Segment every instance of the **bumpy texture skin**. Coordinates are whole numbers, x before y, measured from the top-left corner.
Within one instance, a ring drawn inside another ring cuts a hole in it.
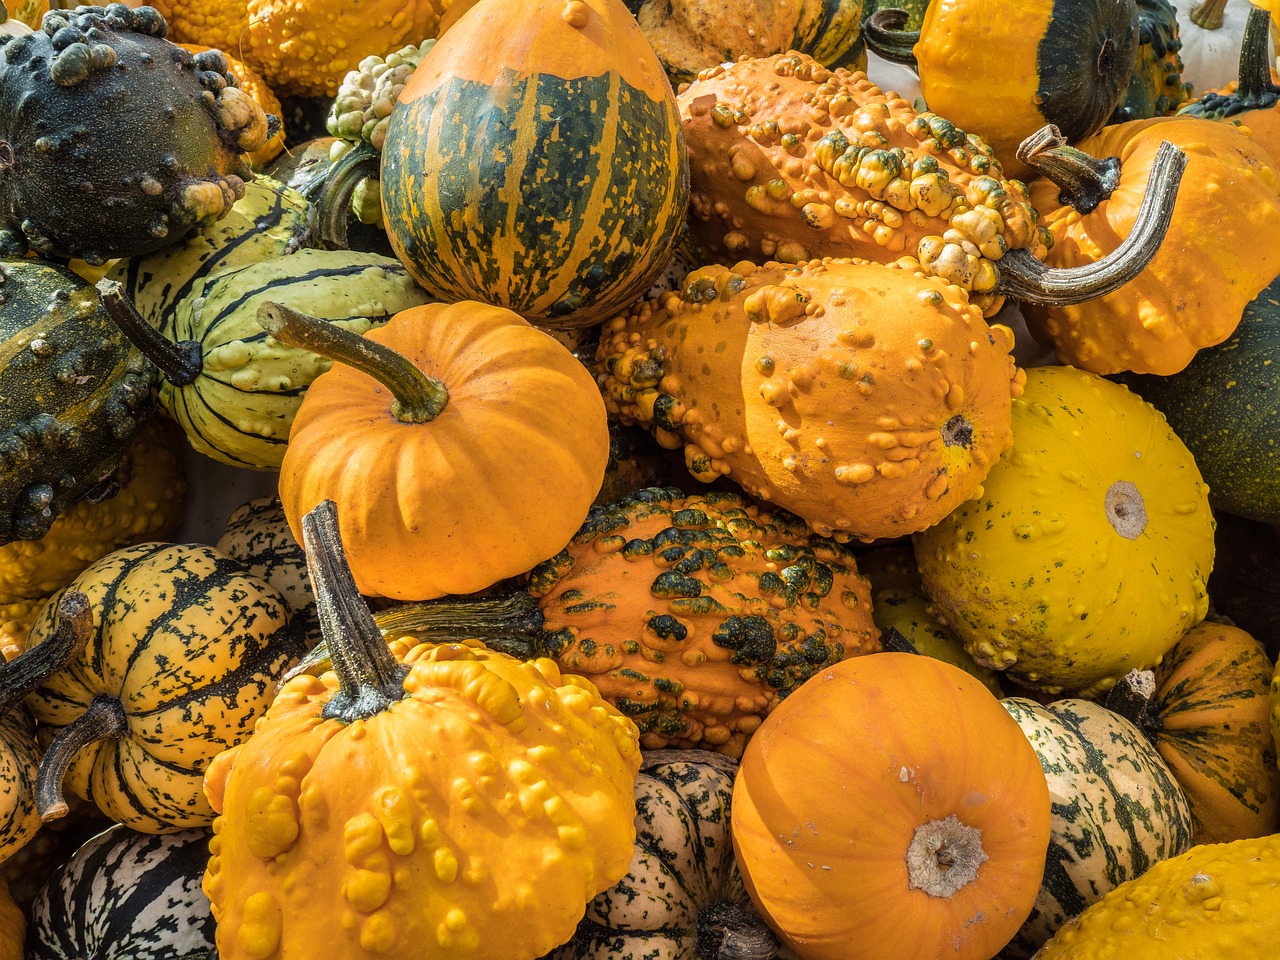
[[[267,115],[282,116],[282,106],[279,99],[256,70],[232,56],[224,52],[230,74],[235,77],[238,86],[256,102]],[[282,124],[279,129],[265,141],[263,145],[247,154],[249,165],[255,171],[262,170],[284,150],[285,132]],[[227,45],[224,49],[217,46],[191,43],[179,43],[182,48],[193,54],[204,53],[214,49],[237,50],[238,46]],[[188,4],[185,9],[200,9],[204,4]]]
[[[43,256],[82,259],[92,264],[152,251],[175,242],[194,227],[221,218],[241,195],[250,174],[243,154],[261,148],[269,136],[266,114],[228,75],[226,58],[217,51],[193,55],[164,39],[168,26],[153,7],[131,10],[120,4],[49,13],[40,31],[0,44],[0,240],[29,246]]]
[[[1190,454],[1159,413],[1121,386],[1071,367],[1039,367],[1028,371],[1026,390],[1013,406],[1013,447],[988,474],[982,494],[914,538],[918,565],[936,614],[965,639],[966,648],[979,663],[1004,671],[1025,687],[1055,694],[1066,691],[1088,696],[1110,688],[1123,673],[1151,666],[1208,612],[1207,580],[1214,561],[1214,521],[1201,476]]]
[[[918,960],[990,960],[1027,917],[1039,887],[1050,830],[1050,796],[1037,756],[1020,729],[978,680],[948,664],[915,654],[884,653],[843,661],[820,673],[784,701],[749,742],[736,778],[732,802],[732,838],[739,868],[760,914],[802,960],[880,960],[896,956]],[[956,872],[953,886],[927,874],[930,859],[937,874]],[[964,837],[928,848],[949,827]]]
[[[1052,826],[1044,879],[1030,915],[1006,949],[1010,958],[1028,957],[1067,921],[1123,882],[1143,875],[1154,863],[1184,853],[1192,844],[1192,820],[1187,799],[1159,754],[1143,733],[1128,720],[1093,702],[1075,699],[1055,701],[1046,707],[1024,698],[1011,698],[1001,701],[1035,749],[1048,782],[1052,808]]]
[[[134,436],[152,412],[151,389],[153,371],[103,311],[94,288],[64,268],[38,260],[0,260],[0,342],[4,343],[7,358],[0,376],[0,394],[6,398],[0,409],[0,543],[44,538],[57,516],[116,471]]]
[[[237,57],[247,48],[249,20],[247,0],[181,0],[173,3],[167,11],[157,3],[170,27],[170,39],[177,43],[203,45],[222,50]]]
[[[1185,369],[1198,349],[1222,342],[1233,333],[1247,304],[1280,273],[1280,173],[1274,160],[1246,134],[1232,125],[1189,116],[1134,121],[1109,127],[1074,145],[1091,157],[1120,157],[1120,185],[1095,209],[1084,216],[1059,201],[1059,187],[1042,177],[1031,184],[1031,197],[1054,241],[1046,261],[1050,267],[1069,267],[1096,261],[1115,248],[1132,229],[1158,146],[1167,139],[1189,157],[1170,226],[1157,253],[1139,277],[1112,293],[1071,307],[1042,307],[1029,304],[1023,309],[1031,332],[1041,341],[1053,345],[1060,361],[1104,375],[1128,371],[1168,376]]]
[[[597,355],[600,385],[610,412],[629,422],[649,424],[665,447],[683,448],[691,473],[705,483],[725,475],[755,497],[798,514],[820,535],[867,540],[908,534],[930,526],[980,490],[984,476],[1011,442],[1008,405],[1021,393],[1024,376],[1011,357],[1012,333],[1001,325],[989,326],[964,289],[926,275],[913,260],[891,266],[852,260],[704,268],[689,275],[682,291],[639,304],[630,315],[604,325]]]
[[[988,317],[998,311],[1004,299],[993,292],[998,280],[997,262],[1008,249],[1029,248],[1043,260],[1045,241],[1037,227],[1037,215],[1019,181],[1007,181],[985,142],[934,113],[919,114],[905,99],[892,99],[860,73],[827,69],[808,56],[790,53],[707,68],[677,98],[689,151],[691,183],[690,226],[708,256],[727,263],[739,259],[795,262],[831,256],[893,262],[904,255],[916,257],[928,272],[970,290]]]
[[[486,649],[479,643],[413,646],[395,641],[391,649],[408,667],[403,698],[365,720],[323,719],[320,713],[340,688],[336,673],[290,679],[248,742],[214,760],[205,785],[211,802],[219,812],[204,884],[218,922],[218,948],[222,960],[263,960],[310,956],[321,942],[340,957],[409,960],[465,956],[472,960],[532,960],[569,939],[589,900],[624,876],[634,854],[635,778],[641,759],[634,725],[603,702],[590,682],[561,672],[546,658],[526,663]]]
[[[1154,865],[1144,876],[1121,885],[1065,927],[1035,956],[1035,960],[1109,960],[1118,956],[1130,960],[1233,960],[1237,958],[1270,956],[1280,935],[1280,835],[1195,847],[1183,855]]]
[[[1182,47],[1176,8],[1167,0],[1136,0],[1140,26],[1139,45],[1133,74],[1119,105],[1108,122],[1116,123],[1174,114],[1191,96],[1191,85],[1182,80],[1183,63],[1179,53]]]
[[[603,507],[596,507],[566,550],[532,570],[530,592],[537,596],[549,637],[546,652],[566,671],[585,676],[641,730],[643,747],[699,746],[739,757],[747,738],[781,700],[822,669],[846,657],[878,651],[878,633],[872,620],[869,583],[859,575],[853,552],[834,541],[812,536],[799,521],[784,512],[761,509],[735,494],[721,493],[685,497],[678,489],[652,488]]]
[[[406,83],[426,53],[436,43],[433,38],[416,45],[409,45],[385,56],[371,55],[361,60],[357,67],[345,76],[332,105],[326,125],[330,134],[353,143],[364,141],[380,151],[384,144],[390,115]]]

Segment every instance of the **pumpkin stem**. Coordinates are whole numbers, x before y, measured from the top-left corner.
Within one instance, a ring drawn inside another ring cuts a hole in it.
[[[0,715],[6,714],[51,675],[63,669],[83,651],[92,630],[93,623],[88,597],[79,591],[69,590],[64,592],[57,605],[54,630],[46,639],[0,667]]]
[[[1222,28],[1224,21],[1224,12],[1227,0],[1204,0],[1191,9],[1190,16],[1191,21],[1202,28],[1210,30],[1216,30]]]
[[[259,307],[257,322],[279,341],[349,365],[375,379],[389,390],[393,398],[390,412],[400,422],[417,424],[431,421],[442,412],[449,400],[448,388],[438,379],[427,375],[401,354],[384,345],[322,320],[309,316],[280,303],[268,302]]]
[[[194,340],[175,343],[165,337],[141,316],[134,305],[124,294],[122,285],[118,282],[104,277],[96,283],[102,306],[115,324],[143,355],[158,368],[167,381],[178,387],[190,385],[200,376],[203,368],[203,358],[200,343]]]
[[[881,632],[881,644],[883,652],[893,652],[919,654],[917,648],[899,631],[894,627],[890,627]]]
[[[351,213],[353,195],[358,185],[366,179],[376,179],[380,173],[380,153],[362,140],[338,160],[330,170],[316,201],[316,221],[318,244],[321,249],[340,250],[348,249],[348,220]]]
[[[1093,263],[1071,268],[1049,268],[1025,249],[1010,250],[998,262],[1000,277],[997,293],[1042,305],[1059,306],[1081,303],[1113,292],[1140,274],[1158,251],[1172,219],[1179,186],[1187,163],[1186,154],[1166,141],[1161,143],[1150,171],[1147,187],[1133,227],[1125,241],[1107,256]]]
[[[1120,181],[1120,159],[1114,156],[1099,159],[1070,146],[1055,125],[1047,124],[1021,142],[1016,151],[1017,160],[1027,165],[1059,187],[1059,201],[1070,206],[1082,215],[1093,211],[1114,192]]]
[[[1106,708],[1130,721],[1150,742],[1155,743],[1163,727],[1163,722],[1154,706],[1157,687],[1154,672],[1149,670],[1132,670],[1119,679],[1108,693],[1104,704]]]
[[[906,853],[909,888],[922,890],[931,897],[949,898],[976,878],[981,864],[989,859],[981,844],[981,831],[960,821],[954,814],[943,819],[930,821],[917,828]]]
[[[326,499],[302,517],[302,526],[306,559],[324,639],[340,681],[340,689],[322,709],[322,717],[349,723],[374,716],[405,697],[403,684],[408,668],[396,661],[357,588],[343,551],[335,502]]]
[[[781,947],[779,940],[756,913],[740,902],[728,898],[709,903],[698,912],[695,922],[695,954],[704,960],[771,960],[777,956]]]
[[[1177,112],[1181,115],[1197,116],[1220,121],[1247,111],[1272,109],[1280,99],[1280,88],[1272,80],[1272,62],[1268,54],[1270,38],[1271,14],[1265,9],[1252,7],[1245,24],[1239,61],[1238,84],[1236,90],[1228,94],[1209,92]]]
[[[920,30],[905,30],[910,16],[907,10],[888,8],[876,11],[863,22],[863,30],[867,47],[883,59],[916,69],[918,64],[912,48],[920,39]]]
[[[124,707],[118,697],[102,694],[95,696],[84,713],[62,729],[50,744],[39,765],[35,787],[37,809],[43,823],[66,817],[69,808],[64,796],[62,786],[67,770],[76,757],[85,747],[103,740],[123,740],[128,734],[129,726]]]

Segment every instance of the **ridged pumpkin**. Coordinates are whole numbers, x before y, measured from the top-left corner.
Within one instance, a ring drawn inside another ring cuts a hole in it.
[[[1012,409],[1013,448],[989,471],[981,496],[962,504],[939,524],[914,536],[917,564],[935,613],[964,639],[967,651],[981,664],[1006,672],[1021,685],[1051,693],[1076,692],[1085,697],[1105,690],[1131,669],[1152,666],[1208,612],[1207,580],[1214,562],[1214,523],[1205,485],[1188,450],[1169,428],[1162,415],[1120,385],[1070,367],[1039,367],[1028,370],[1026,388]]]
[[[295,538],[301,541],[301,516],[327,498],[337,501],[348,558],[362,593],[411,600],[475,592],[526,570],[562,549],[580,525],[603,478],[609,440],[603,403],[589,373],[564,346],[508,310],[471,301],[454,304],[429,304],[401,312],[362,339],[274,304],[262,308],[276,339],[322,350],[342,361],[314,381],[298,410],[281,467],[280,498]],[[349,365],[354,362],[376,372],[371,374]],[[327,344],[314,337],[317,330],[327,335]]]
[[[1012,332],[1002,325],[989,326],[964,289],[925,275],[905,258],[897,267],[852,260],[704,268],[689,275],[682,292],[639,304],[628,317],[611,320],[602,330],[597,357],[601,387],[611,414],[650,426],[664,446],[683,449],[691,473],[705,483],[725,475],[755,497],[797,514],[821,535],[868,540],[911,533],[930,526],[977,492],[989,469],[1012,440],[1008,424],[1011,399],[1021,393],[1024,376],[1011,357]]]
[[[1030,184],[1030,195],[1054,241],[1045,263],[1058,269],[1092,261],[1116,247],[1134,226],[1139,199],[1147,187],[1154,156],[1161,142],[1170,141],[1187,155],[1187,165],[1163,244],[1140,276],[1110,294],[1071,306],[1026,305],[1024,312],[1032,335],[1054,346],[1060,361],[1104,375],[1125,371],[1170,375],[1185,369],[1197,350],[1230,337],[1247,305],[1280,271],[1280,171],[1265,150],[1232,125],[1189,116],[1134,121],[1109,127],[1071,147],[1053,144],[1026,157],[1043,175]],[[1118,179],[1107,161],[1093,159],[1116,157],[1119,162]]]
[[[309,642],[318,641],[320,634],[313,589],[307,573],[304,550],[293,536],[278,497],[272,495],[250,500],[234,510],[214,545],[219,550],[241,562],[248,571],[271,584],[284,600],[291,614],[291,620],[299,624]]]
[[[286,616],[283,602],[269,585],[248,573],[237,562],[208,546],[147,543],[115,551],[89,567],[67,588],[89,596],[95,626],[86,648],[68,668],[47,679],[26,698],[45,747],[36,791],[42,819],[64,817],[63,778],[74,795],[93,801],[108,817],[141,832],[160,834],[209,824],[214,815],[201,790],[205,768],[214,755],[247,737],[270,700],[280,673],[299,654],[282,631]],[[31,630],[33,652],[53,627],[54,595]]]
[[[634,853],[635,780],[640,761],[635,725],[602,702],[590,682],[563,674],[547,659],[526,663],[472,644],[397,646],[397,659],[372,620],[344,563],[332,501],[306,516],[303,539],[335,672],[294,678],[286,684],[248,742],[217,757],[207,773],[206,792],[219,815],[204,883],[217,923],[220,960],[308,957],[320,942],[341,956],[407,960],[455,954],[478,960],[532,960],[570,938],[589,900],[624,876]]]
[[[1049,841],[1050,807],[1048,788],[1034,749],[997,700],[971,675],[932,658],[904,653],[883,653],[837,663],[802,686],[776,709],[747,744],[735,783],[731,810],[734,850],[749,893],[763,917],[800,960],[874,960],[908,956],[916,960],[989,960],[1027,917],[1039,888]]]
[[[588,327],[625,308],[653,283],[677,244],[688,204],[688,163],[674,96],[656,55],[621,0],[535,0],[513,5],[504,0],[481,0],[437,41],[408,82],[391,117],[382,154],[381,185],[385,225],[397,255],[429,293],[444,301],[476,300],[510,308],[533,323],[554,327]]]

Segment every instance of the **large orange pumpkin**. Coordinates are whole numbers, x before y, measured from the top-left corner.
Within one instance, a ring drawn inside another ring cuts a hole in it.
[[[748,743],[734,786],[732,822],[734,847],[749,894],[767,922],[801,960],[944,960],[990,960],[1029,915],[1041,884],[1050,833],[1051,806],[1046,780],[1034,748],[997,700],[977,679],[949,664],[916,654],[884,653],[842,661],[805,683],[775,709]]]

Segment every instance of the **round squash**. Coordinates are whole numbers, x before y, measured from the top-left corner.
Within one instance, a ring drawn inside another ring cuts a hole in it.
[[[906,653],[884,653],[837,663],[802,686],[774,711],[747,745],[735,784],[732,811],[733,844],[748,892],[764,918],[800,960],[868,960],[909,956],[917,960],[989,960],[1029,914],[1039,888],[1050,832],[1050,796],[1037,756],[1018,726],[976,678],[942,661]]]
[[[1013,446],[988,474],[981,494],[914,539],[918,568],[936,614],[964,639],[967,651],[982,665],[1006,671],[1018,684],[1052,693],[1071,691],[1086,696],[1104,691],[1129,670],[1153,665],[1208,612],[1207,580],[1214,561],[1214,521],[1203,481],[1189,452],[1156,411],[1124,387],[1071,367],[1038,367],[1027,372],[1026,391],[1013,403]]]
[[[228,72],[237,79],[239,87],[261,107],[264,113],[279,118],[282,114],[282,107],[279,99],[258,72],[229,53],[224,52],[228,65]],[[282,125],[266,141],[263,145],[247,154],[250,166],[254,171],[261,170],[281,153],[284,148],[285,132]],[[216,47],[190,43],[178,44],[193,54],[205,52]],[[203,8],[208,0],[197,3],[183,3],[184,8]],[[235,53],[239,48],[238,44],[221,48]],[[243,26],[247,27],[247,16]]]
[[[1136,0],[1140,27],[1140,35],[1135,67],[1127,88],[1109,122],[1116,123],[1174,114],[1191,96],[1191,85],[1182,79],[1183,63],[1179,53],[1182,48],[1177,12],[1170,0]]]
[[[283,509],[277,496],[271,495],[250,500],[234,510],[214,545],[219,550],[241,562],[249,572],[271,584],[284,600],[291,614],[291,620],[303,630],[309,644],[319,640],[320,634],[313,589],[307,573],[304,551],[291,532]]]
[[[678,242],[688,203],[688,162],[674,96],[656,55],[621,0],[533,0],[513,5],[503,0],[481,0],[434,44],[408,82],[390,119],[382,155],[381,184],[385,226],[397,255],[429,293],[444,301],[476,300],[510,308],[533,323],[562,328],[590,326],[629,306],[659,275]]]

